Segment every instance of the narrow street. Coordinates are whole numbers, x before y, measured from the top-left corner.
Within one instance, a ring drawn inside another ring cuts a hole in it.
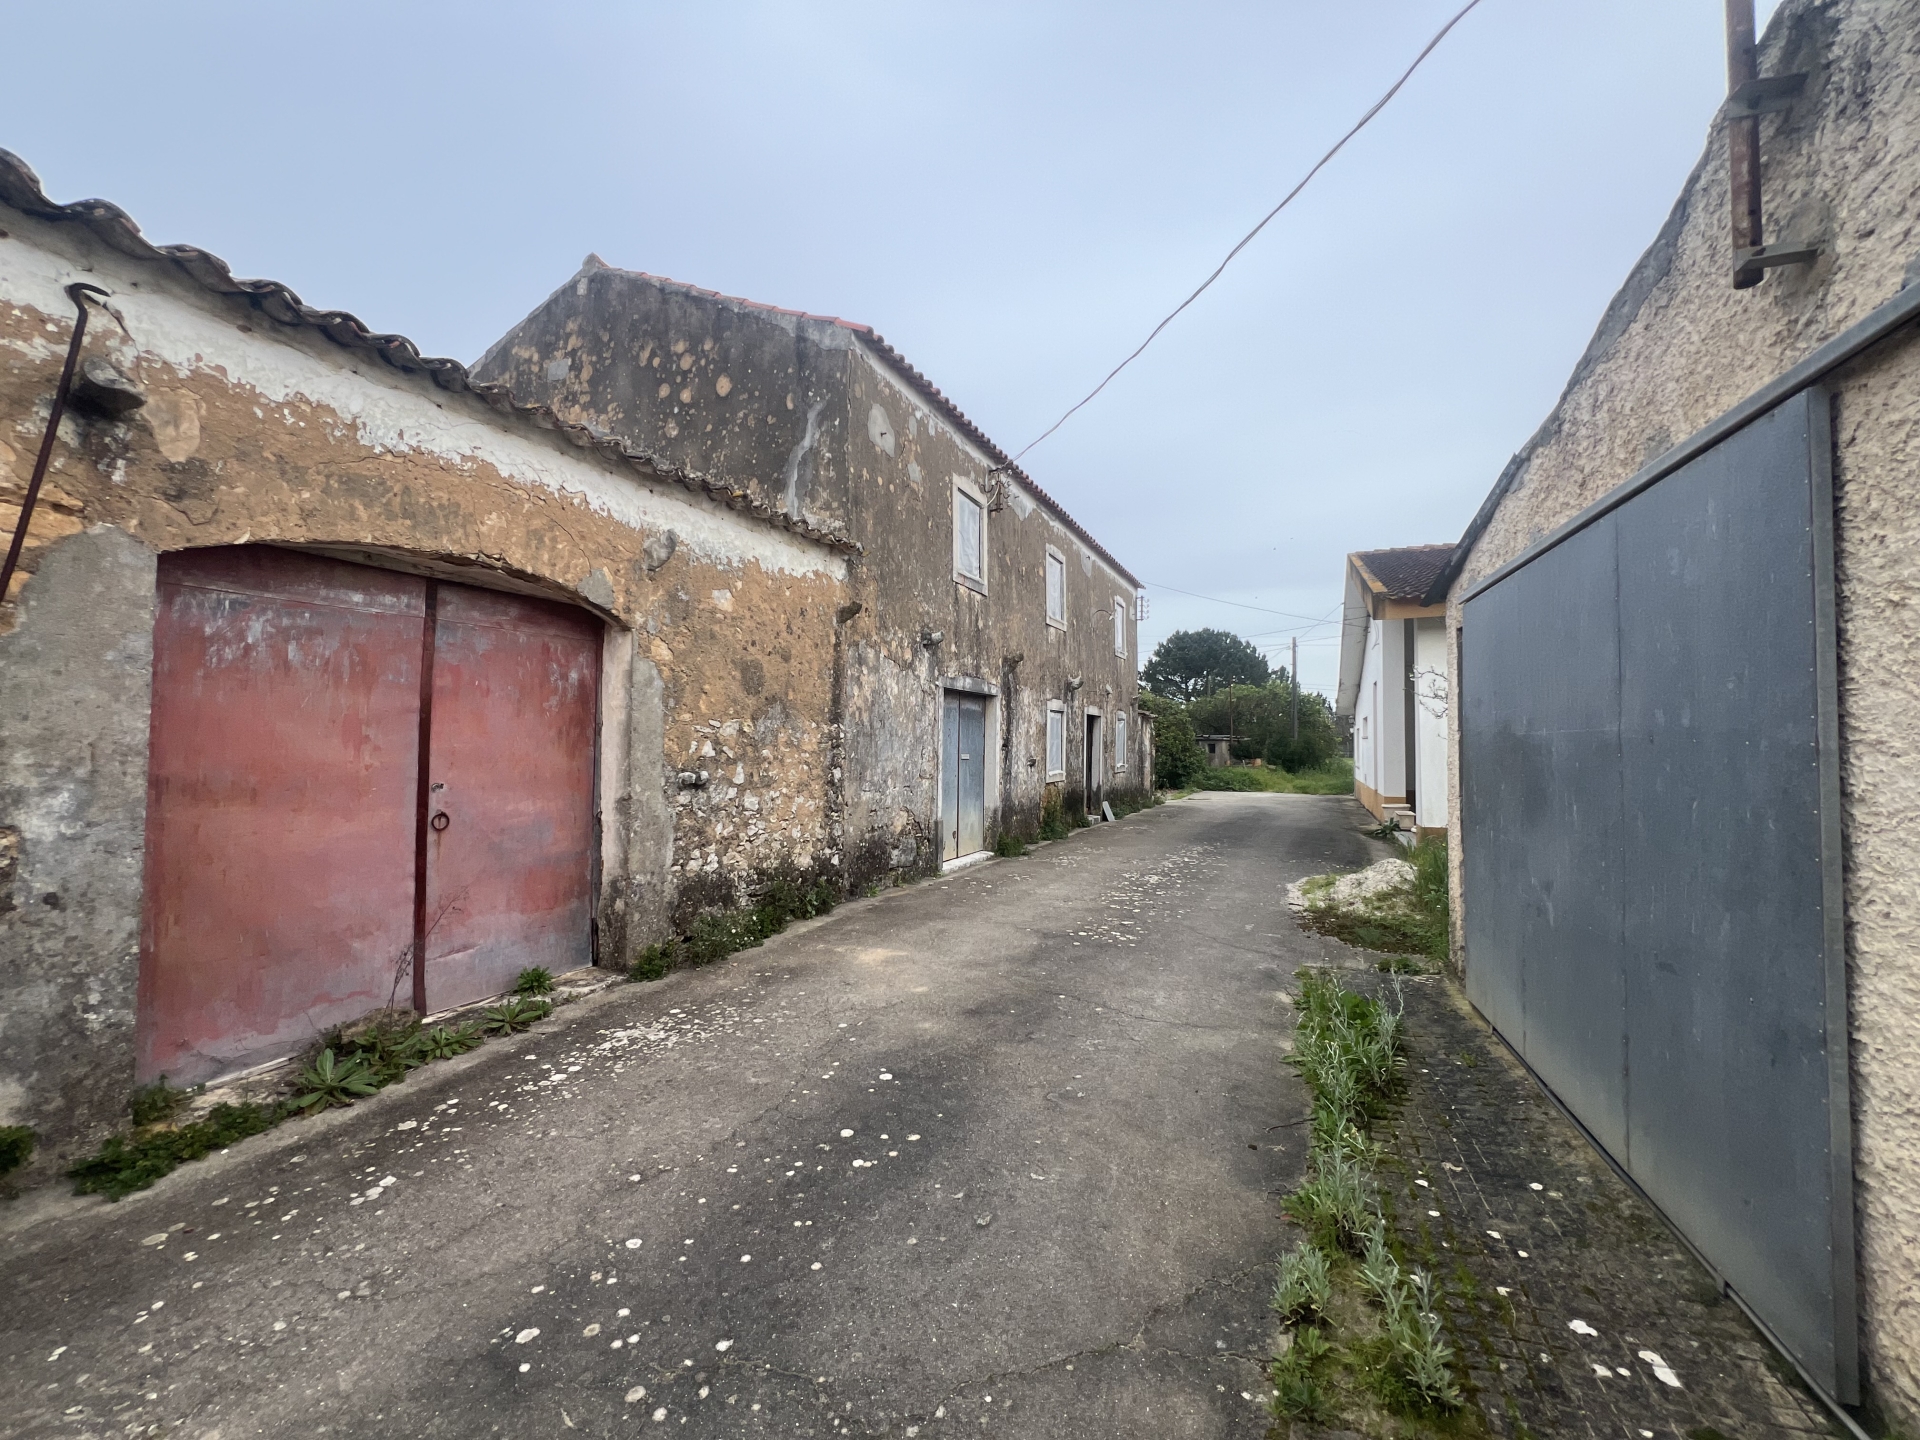
[[[528,1034],[430,1068],[355,1108],[284,1126],[117,1204],[30,1196],[6,1216],[0,1367],[8,1436],[592,1435],[671,1425],[683,1435],[1264,1436],[1270,1264],[1287,1239],[1278,1201],[1301,1174],[1303,1088],[1283,1063],[1292,972],[1330,945],[1295,928],[1284,903],[1289,880],[1371,859],[1352,799],[1205,793],[1010,860],[859,900],[707,970],[601,991]]]

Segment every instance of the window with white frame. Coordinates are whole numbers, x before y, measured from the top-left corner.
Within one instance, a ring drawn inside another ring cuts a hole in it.
[[[985,507],[981,499],[956,484],[953,494],[953,550],[955,579],[984,592],[986,550]]]
[[[1125,598],[1115,595],[1113,602],[1112,618],[1114,652],[1116,656],[1125,656],[1127,652],[1127,637],[1128,603]]]
[[[1064,630],[1066,626],[1065,614],[1066,564],[1063,553],[1049,545],[1045,553],[1046,620],[1049,625]]]
[[[1115,715],[1114,724],[1114,758],[1113,767],[1116,772],[1125,771],[1128,767],[1128,715],[1123,711]]]
[[[1051,702],[1048,708],[1046,719],[1046,756],[1047,778],[1051,780],[1063,779],[1065,772],[1065,706],[1058,702]]]

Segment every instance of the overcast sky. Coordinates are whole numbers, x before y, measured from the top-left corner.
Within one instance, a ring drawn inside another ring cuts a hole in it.
[[[91,0],[81,27],[63,5],[10,5],[0,142],[35,166],[55,200],[101,196],[124,206],[155,242],[189,242],[435,352],[470,361],[571,273],[586,253],[740,296],[870,322],[1010,451],[1030,441],[1122,358],[1389,84],[1461,0],[1237,4],[786,4],[522,3],[136,4]],[[1483,0],[1386,111],[1107,392],[1026,458],[1028,471],[1149,585],[1143,653],[1173,628],[1218,625],[1280,652],[1302,621],[1335,612],[1346,551],[1456,539],[1500,468],[1548,411],[1607,301],[1661,224],[1700,152],[1725,85],[1720,0]],[[1332,624],[1303,635],[1302,680],[1330,693],[1338,665]]]

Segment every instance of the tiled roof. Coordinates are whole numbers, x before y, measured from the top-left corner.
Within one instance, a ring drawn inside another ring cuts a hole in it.
[[[349,312],[308,308],[290,288],[274,280],[238,280],[219,257],[188,245],[155,246],[146,240],[133,220],[121,208],[98,198],[59,205],[47,198],[33,169],[12,152],[0,148],[0,203],[42,221],[79,224],[108,247],[134,259],[167,265],[212,294],[244,298],[259,314],[284,325],[313,328],[341,347],[371,355],[404,374],[427,374],[441,389],[474,394],[506,419],[560,434],[572,444],[629,465],[647,477],[675,483],[770,524],[844,552],[858,553],[860,547],[844,535],[821,529],[754,499],[748,492],[679,468],[611,437],[559,419],[549,407],[519,402],[504,385],[475,382],[459,361],[422,355],[415,343],[401,335],[376,333]]]
[[[836,317],[789,309],[718,292],[643,271],[629,271],[649,281],[701,297],[720,300],[756,310],[834,325],[858,334],[933,407],[992,460],[997,471],[1012,475],[1075,535],[1137,589],[1141,586],[1137,578],[979,428],[960,408],[869,325]]]
[[[1455,548],[1451,543],[1357,552],[1351,557],[1380,587],[1387,598],[1419,604],[1424,603],[1428,589],[1447,563]]]

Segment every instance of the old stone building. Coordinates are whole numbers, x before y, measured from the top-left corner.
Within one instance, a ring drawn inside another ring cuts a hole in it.
[[[669,375],[701,403],[647,397],[648,429],[586,414],[568,388],[591,379],[585,354],[545,358],[525,393],[497,360],[482,377],[264,281],[236,281],[218,259],[188,246],[154,247],[109,203],[54,204],[22,161],[0,151],[0,513],[13,533],[82,305],[89,306],[78,376],[0,622],[0,1122],[34,1126],[44,1173],[121,1121],[137,1081],[205,1081],[294,1053],[330,1026],[390,1003],[432,1012],[504,990],[522,965],[624,967],[639,949],[786,876],[848,888],[988,850],[1000,830],[1037,827],[1046,789],[1079,806],[1151,773],[1133,706],[1132,580],[876,339],[842,326],[831,378],[808,346],[819,324],[787,318],[788,373],[735,342],[734,308],[698,298],[652,349],[601,352],[602,375]]]
[[[1427,599],[1448,604],[1455,949],[1472,997],[1618,1163],[1641,1184],[1818,1385],[1903,1434],[1920,1430],[1920,889],[1905,822],[1920,806],[1914,735],[1920,700],[1920,169],[1920,4],[1913,0],[1783,0],[1753,55],[1756,80],[1731,96],[1667,222],[1614,298],[1555,409],[1502,473]],[[1728,151],[1755,127],[1764,241],[1792,264],[1741,274],[1729,215],[1749,202]]]
[[[709,476],[802,525],[846,535],[859,549],[836,635],[845,863],[856,882],[890,869],[953,859],[983,850],[998,829],[1032,830],[1050,787],[1067,807],[1098,812],[1103,796],[1150,784],[1151,766],[1136,700],[1135,579],[914,368],[867,326],[738,300],[654,276],[612,268],[594,258],[480,360],[474,374],[549,407],[565,420]]]

